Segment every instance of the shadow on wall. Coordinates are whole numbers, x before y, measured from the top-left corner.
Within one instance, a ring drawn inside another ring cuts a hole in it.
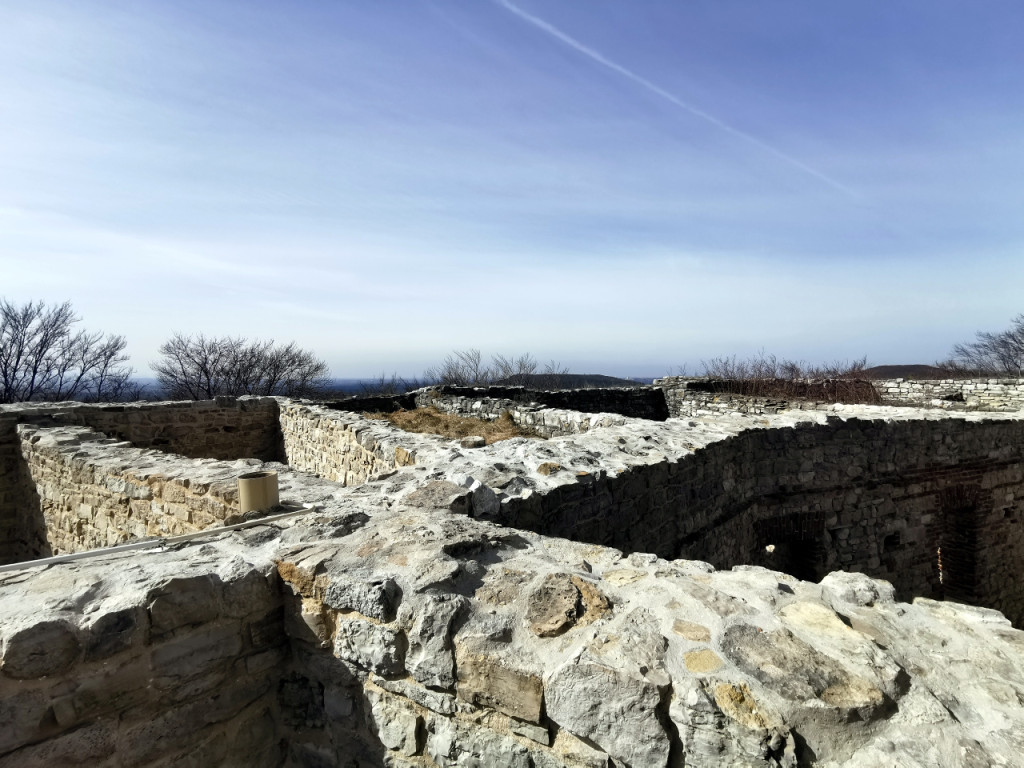
[[[917,422],[849,421],[780,430],[755,430],[715,443],[682,460],[637,467],[613,476],[587,476],[547,494],[502,503],[497,522],[554,536],[614,547],[625,552],[651,552],[663,557],[704,560],[721,569],[743,564],[760,565],[814,583],[833,570],[854,571],[892,582],[901,600],[919,596],[954,600],[1001,610],[1018,627],[1024,620],[1024,582],[1006,570],[1024,562],[1024,462],[1018,449],[1024,422],[921,420]],[[992,458],[992,446],[1003,446],[1004,458]]]
[[[28,466],[24,461],[17,461],[15,471],[14,484],[18,491],[14,505],[16,524],[16,535],[10,546],[8,559],[3,564],[50,557],[53,552],[48,541],[46,519],[46,508],[38,494],[35,484],[30,474]]]

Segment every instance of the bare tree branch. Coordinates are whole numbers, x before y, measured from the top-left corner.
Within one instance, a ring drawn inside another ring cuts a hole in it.
[[[18,306],[0,298],[0,402],[80,400],[90,401],[122,399],[140,396],[140,387],[131,380],[132,369],[125,366],[128,358],[124,352],[127,343],[123,336],[81,331],[73,332],[73,327],[79,320],[68,301],[51,307],[40,301]]]
[[[247,340],[243,338],[192,336],[177,333],[160,347],[162,359],[151,365],[159,381],[165,398],[195,400],[210,399],[220,396],[239,396],[244,395],[309,397],[318,395],[326,387],[328,370],[326,363],[293,343],[278,345],[272,340]]]
[[[950,360],[937,364],[956,374],[970,373],[984,375],[1024,377],[1024,312],[1014,318],[1009,329],[999,332],[977,332],[975,341],[961,344],[956,344],[953,348]]]
[[[480,349],[471,348],[450,353],[441,364],[427,369],[423,375],[424,383],[457,386],[486,386],[497,383],[516,386],[540,386],[555,388],[562,377],[568,374],[568,370],[555,361],[549,362],[542,374],[537,374],[538,362],[528,353],[515,357],[509,357],[499,354],[492,357],[490,366],[484,365]]]

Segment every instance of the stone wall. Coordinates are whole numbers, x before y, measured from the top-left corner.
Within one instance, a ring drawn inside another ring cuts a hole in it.
[[[153,448],[188,457],[233,460],[243,458],[255,458],[267,461],[280,460],[281,454],[277,399],[270,397],[216,398],[217,400],[104,405],[76,404],[53,408],[52,415],[56,423],[85,425],[140,448]]]
[[[1024,622],[1024,586],[1004,564],[1024,562],[1024,422],[966,419],[903,421],[830,419],[826,425],[811,423],[796,429],[755,429],[704,447],[693,454],[611,472],[579,473],[572,481],[545,493],[504,500],[496,518],[504,524],[631,551],[704,560],[723,568],[740,562],[764,565],[815,580],[833,569],[858,571],[891,581],[902,597],[950,595],[965,601],[999,609],[1016,622]],[[939,549],[945,564],[940,582]]]
[[[531,411],[545,408],[571,410],[586,413],[617,414],[622,416],[663,421],[669,417],[663,394],[658,390],[650,387],[604,388],[561,390],[537,390],[511,386],[465,387],[444,385],[424,388],[407,394],[381,397],[364,397],[330,403],[330,407],[353,412],[389,412],[396,409],[448,404],[446,410],[489,418],[497,415],[503,410]],[[462,403],[487,403],[475,406],[476,414],[469,414]]]
[[[149,536],[170,536],[193,532],[224,524],[238,514],[237,476],[250,468],[212,460],[202,463],[152,450],[137,449],[85,427],[44,428],[20,424],[22,455],[37,496],[46,539],[35,546],[34,556],[56,555],[119,544]]]
[[[861,401],[895,405],[941,408],[948,410],[974,410],[1010,412],[1024,409],[1024,379],[922,380],[893,379],[871,381],[878,399],[866,396]],[[681,377],[655,379],[654,386],[663,390],[669,413],[674,417],[688,417],[709,413],[777,413],[787,410],[827,410],[834,401],[816,397],[810,390],[805,397],[765,397],[736,394],[728,391],[728,382],[712,382],[704,378]]]
[[[280,424],[286,462],[296,469],[348,486],[360,484],[372,477],[392,471],[398,467],[414,464],[416,460],[416,446],[425,440],[436,441],[424,436],[403,433],[382,422],[366,419],[359,415],[332,409],[328,406],[288,402],[281,407]]]
[[[44,531],[39,528],[39,501],[22,457],[17,425],[21,423],[45,425],[75,425],[89,427],[140,448],[153,448],[190,457],[205,457],[229,460],[248,458],[275,460],[281,457],[277,399],[271,398],[220,398],[215,401],[117,404],[47,403],[28,403],[0,406],[0,563],[12,562],[43,554]]]
[[[281,765],[284,752],[280,736],[278,696],[282,667],[288,655],[282,620],[279,582],[273,569],[260,571],[241,559],[214,561],[199,554],[194,548],[187,558],[175,553],[133,553],[114,560],[62,565],[60,569],[61,590],[36,589],[32,595],[41,602],[5,612],[0,632],[0,768],[42,768],[50,766],[230,766],[268,768]]]
[[[588,432],[591,428],[624,424],[630,418],[616,413],[595,413],[546,407],[536,403],[525,403],[508,399],[448,394],[442,394],[432,389],[416,394],[415,407],[433,407],[441,411],[467,417],[492,420],[507,412],[515,424],[535,432],[545,438]]]
[[[923,405],[953,409],[971,409],[997,411],[1015,411],[1024,410],[1024,379],[911,380],[897,379],[874,382],[885,403]]]
[[[833,573],[816,585],[756,567],[717,571],[705,563],[666,560],[502,528],[443,510],[398,505],[346,527],[338,524],[347,507],[339,499],[306,519],[217,534],[166,553],[122,553],[0,575],[0,768],[48,768],[52,766],[223,766],[598,768],[616,766],[794,768],[799,765],[930,768],[965,752],[971,765],[1014,765],[1024,722],[1016,691],[1024,690],[1023,636],[995,612],[929,601],[895,604],[890,585],[855,574]]]
[[[774,414],[789,410],[827,410],[835,404],[834,400],[814,397],[816,390],[807,388],[807,397],[753,396],[730,391],[729,385],[737,382],[717,382],[702,378],[676,376],[655,379],[653,385],[664,393],[667,409],[671,417],[691,417],[710,414]],[[864,402],[872,402],[877,398],[870,396]]]

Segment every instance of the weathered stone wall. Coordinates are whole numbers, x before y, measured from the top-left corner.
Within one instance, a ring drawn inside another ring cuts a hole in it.
[[[415,445],[428,438],[401,432],[384,423],[364,418],[356,414],[332,409],[326,406],[287,402],[281,406],[280,422],[286,463],[296,469],[348,486],[359,484],[374,476],[393,471],[396,467],[412,465],[416,459]]]
[[[655,379],[653,386],[663,391],[669,415],[674,418],[713,414],[773,414],[788,410],[827,410],[835,404],[824,399],[757,396],[743,395],[707,386],[709,381],[702,378],[676,376]]]
[[[0,406],[0,563],[13,562],[44,554],[45,531],[40,527],[40,502],[21,454],[21,447],[16,427],[19,423],[86,426],[140,448],[154,448],[186,456],[232,460],[249,457],[270,461],[282,456],[277,400],[273,398],[220,398],[215,401],[122,404],[30,403]]]
[[[62,565],[57,571],[60,589],[39,588],[30,594],[38,600],[20,610],[8,607],[0,626],[0,768],[48,768],[52,766],[230,766],[264,768],[282,765],[284,751],[280,736],[278,694],[282,668],[288,654],[282,620],[279,580],[272,568],[261,571],[240,559],[215,561],[201,556],[195,547],[185,557],[178,553],[121,555],[121,559]]]
[[[1024,379],[913,380],[897,379],[874,382],[883,398],[883,402],[922,405],[952,409],[972,409],[998,411],[1018,411],[1024,409]]]
[[[592,414],[616,414],[627,417],[663,421],[670,416],[662,391],[649,387],[576,389],[570,390],[535,390],[522,387],[506,386],[472,387],[437,386],[424,388],[407,394],[381,397],[364,397],[330,403],[329,407],[352,412],[388,412],[402,408],[434,406],[449,412],[492,419],[505,410],[529,412],[547,408],[569,410]]]
[[[546,407],[536,403],[524,403],[514,400],[486,397],[475,397],[462,395],[442,394],[432,390],[416,394],[415,407],[433,407],[444,412],[491,421],[507,411],[515,424],[533,431],[544,438],[584,433],[595,427],[618,425],[625,423],[630,418],[616,413],[597,413]]]
[[[434,396],[462,397],[471,399],[490,398],[526,404],[536,404],[542,407],[580,411],[584,413],[611,413],[633,418],[643,418],[663,422],[669,415],[663,395],[659,390],[650,387],[602,388],[545,391],[516,387],[493,386],[487,387],[464,387],[442,386],[422,391]]]
[[[976,410],[1010,412],[1024,409],[1024,379],[912,380],[899,379],[871,381],[881,404],[921,406],[954,410]],[[688,417],[710,413],[777,413],[787,410],[826,410],[832,405],[826,400],[812,396],[803,398],[787,397],[759,397],[714,390],[706,379],[687,377],[666,377],[654,381],[654,386],[663,390],[669,413],[673,417]]]
[[[25,510],[39,510],[39,502],[34,493],[34,488],[21,455],[20,441],[16,430],[18,422],[18,416],[0,407],[0,564],[22,560],[38,551],[40,543],[46,539],[40,515],[27,515]]]
[[[213,460],[202,463],[152,450],[137,449],[85,427],[43,428],[20,424],[22,455],[39,501],[46,539],[36,556],[63,554],[119,544],[149,536],[173,536],[223,524],[239,511],[236,476],[250,468]]]
[[[105,405],[73,404],[53,409],[53,418],[57,423],[84,425],[142,448],[155,448],[187,457],[232,460],[243,458],[255,458],[267,461],[280,460],[281,454],[277,399],[270,397],[223,397],[215,400]]]
[[[56,766],[352,766],[534,768],[609,768],[614,766],[795,768],[799,765],[929,768],[963,756],[965,765],[1013,765],[1020,753],[1024,721],[1017,693],[1024,689],[1023,635],[994,612],[925,600],[898,605],[888,584],[856,574],[831,573],[819,586],[751,566],[719,573],[704,563],[666,560],[501,528],[442,510],[400,506],[341,527],[346,507],[339,501],[289,527],[279,522],[215,536],[166,553],[112,555],[0,575],[0,768]]]
[[[634,551],[705,560],[719,567],[745,563],[768,565],[812,580],[839,567],[890,580],[903,597],[944,595],[998,609],[1017,622],[1024,623],[1024,585],[1004,564],[1024,562],[1024,422],[957,419],[912,421],[836,420],[783,430],[756,429],[712,444],[691,455],[611,472],[581,473],[571,482],[544,493],[503,501],[496,519],[508,525]],[[940,583],[938,549],[944,548],[944,583]],[[966,541],[956,537],[969,525]],[[779,550],[770,554],[764,549],[771,544]]]

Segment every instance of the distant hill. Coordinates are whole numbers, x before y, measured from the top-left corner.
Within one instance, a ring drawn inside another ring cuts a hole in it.
[[[935,366],[919,364],[909,365],[881,365],[866,369],[858,374],[868,379],[891,379],[898,378],[924,380],[950,378],[949,372]]]
[[[643,382],[598,374],[531,374],[533,375],[518,376],[514,379],[495,380],[495,384],[504,386],[517,385],[538,389],[568,389],[633,387],[640,386],[644,383],[650,383],[650,378]]]

